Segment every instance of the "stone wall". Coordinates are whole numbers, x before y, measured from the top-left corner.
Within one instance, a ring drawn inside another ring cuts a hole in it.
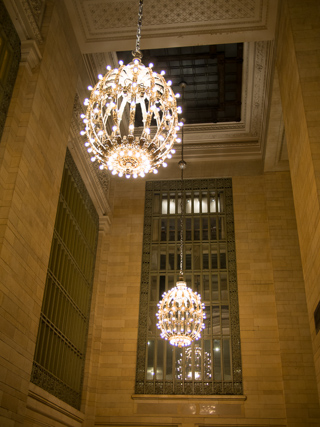
[[[64,20],[66,15],[61,2],[48,2],[42,29],[44,43],[39,47],[42,58],[39,64],[31,67],[27,61],[28,52],[22,52],[23,61],[20,66],[0,146],[0,273],[1,365],[0,422],[1,426],[22,425],[27,412],[27,417],[33,417],[26,409],[30,378],[36,338],[57,205],[77,80],[77,64],[79,53],[72,35],[64,31],[71,26]]]
[[[320,106],[319,102],[320,84],[320,59],[319,42],[320,14],[319,3],[315,0],[311,0],[307,2],[290,0],[281,2],[277,62],[277,66],[287,141],[290,168],[299,236],[310,326],[319,392],[320,392],[320,334],[316,335],[313,314],[320,299],[320,288],[319,284],[320,266],[320,208],[319,204],[320,184],[319,142],[320,138]]]
[[[319,423],[316,385],[309,328],[290,177],[288,172],[276,172],[258,176],[234,177],[233,183],[241,336],[244,390],[244,397],[223,396],[219,398],[195,397],[131,397],[134,393],[140,275],[142,246],[144,183],[140,181],[128,182],[116,178],[112,181],[113,189],[111,193],[113,208],[113,216],[109,239],[110,245],[107,260],[106,290],[102,318],[101,350],[96,391],[96,423],[108,425],[120,424],[126,426],[132,423],[174,425],[189,427],[201,424],[246,425],[310,426]],[[209,407],[215,408],[210,416],[204,409]]]

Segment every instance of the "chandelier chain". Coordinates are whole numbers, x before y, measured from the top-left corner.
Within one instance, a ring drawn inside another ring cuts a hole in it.
[[[184,233],[184,206],[185,208],[184,198],[185,194],[184,189],[184,169],[181,167],[181,206],[180,227],[180,276],[183,276],[183,266],[184,244],[183,235]],[[181,164],[182,167],[184,161],[183,156],[183,128],[182,126],[181,157]]]
[[[135,52],[140,52],[140,47],[141,31],[143,12],[143,0],[139,0],[139,4],[138,19],[137,31],[136,42],[136,48]]]

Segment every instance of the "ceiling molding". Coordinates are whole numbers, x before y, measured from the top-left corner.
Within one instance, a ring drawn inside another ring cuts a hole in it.
[[[270,40],[274,38],[276,18],[277,0],[244,0],[240,2],[236,0],[215,0],[178,0],[173,2],[169,0],[149,0],[144,2],[141,48],[145,49],[166,47],[216,44],[220,43],[219,39],[223,38],[225,43],[264,40]],[[129,50],[128,43],[132,42],[132,50],[135,44],[138,3],[131,0],[64,0],[70,15],[73,19],[74,28],[82,53]]]

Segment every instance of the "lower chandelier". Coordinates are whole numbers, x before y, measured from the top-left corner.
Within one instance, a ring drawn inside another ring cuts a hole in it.
[[[201,296],[187,287],[186,283],[183,279],[183,276],[181,276],[175,287],[163,294],[163,298],[158,304],[159,311],[156,315],[158,319],[157,327],[162,330],[160,336],[165,339],[175,346],[181,347],[190,345],[192,341],[200,339],[202,330],[205,326],[203,322],[205,317],[204,306],[201,302]]]

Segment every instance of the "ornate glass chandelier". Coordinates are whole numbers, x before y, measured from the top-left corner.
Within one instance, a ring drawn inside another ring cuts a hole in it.
[[[170,157],[176,151],[172,148],[177,137],[177,132],[180,128],[178,121],[178,114],[182,111],[177,106],[176,99],[180,94],[175,95],[170,87],[173,82],[164,80],[164,70],[159,74],[152,70],[153,64],[149,64],[148,68],[141,63],[140,41],[143,4],[143,0],[139,0],[139,10],[136,49],[133,53],[133,61],[126,66],[119,60],[119,68],[113,69],[108,65],[106,76],[98,75],[99,80],[95,87],[88,87],[91,92],[90,98],[84,100],[84,105],[87,106],[86,114],[81,115],[86,128],[79,133],[89,138],[85,144],[88,152],[92,154],[91,161],[98,161],[101,169],[108,169],[115,175],[135,178],[139,176],[144,177],[146,173],[151,172],[157,173],[160,166],[167,166],[165,160]],[[136,127],[136,113],[142,116],[142,127]]]
[[[180,229],[180,272],[179,279],[175,287],[163,294],[163,298],[158,304],[158,312],[156,315],[158,319],[157,327],[161,330],[160,336],[165,339],[169,340],[170,344],[180,347],[191,345],[192,341],[200,339],[202,330],[205,326],[203,322],[205,317],[204,306],[201,302],[201,296],[195,292],[188,288],[183,276],[183,252],[184,247],[183,240],[183,224],[184,214],[183,191],[183,172],[186,167],[186,163],[183,159],[183,127],[182,129],[182,144],[181,151],[182,157],[179,163],[181,171],[181,206]]]

